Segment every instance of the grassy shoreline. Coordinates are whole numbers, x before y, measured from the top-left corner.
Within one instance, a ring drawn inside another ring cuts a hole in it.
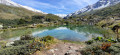
[[[54,49],[53,45],[54,46],[58,47],[64,47],[64,45],[67,45],[69,48],[71,45],[75,47],[75,48],[78,46],[83,46],[85,47],[81,47],[79,48],[83,48],[81,49],[77,48],[79,50],[77,51],[84,55],[92,54],[90,55],[95,54],[95,55],[98,54],[103,54],[101,55],[106,54],[104,55],[110,54],[115,55],[120,53],[119,51],[120,51],[119,47],[120,43],[120,42],[118,39],[116,42],[116,39],[111,39],[113,38],[109,39],[101,37],[93,38],[95,39],[83,42],[74,41],[64,40],[60,40],[53,38],[55,37],[49,36],[48,36],[40,38],[36,37],[38,38],[34,38],[31,36],[27,35],[22,37],[20,38],[22,39],[15,41],[13,42],[15,43],[12,43],[8,45],[9,44],[2,45],[2,47],[0,51],[0,54],[4,55],[4,54],[8,55],[11,54],[13,55],[18,54],[18,55],[20,54],[25,55],[27,54],[32,55],[36,53],[36,52],[41,53],[42,51],[46,51],[46,52],[52,49]],[[64,49],[61,51],[65,50],[67,49]],[[59,46],[56,46],[57,45]],[[38,52],[39,51],[41,52]],[[64,53],[65,55],[65,52]]]

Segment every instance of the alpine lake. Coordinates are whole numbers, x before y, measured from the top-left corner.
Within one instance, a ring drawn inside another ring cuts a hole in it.
[[[10,29],[5,31],[1,31],[0,33],[0,37],[4,39],[5,40],[11,41],[15,40],[19,40],[20,38],[20,36],[28,34],[32,35],[34,37],[44,37],[50,35],[48,36],[52,36],[60,40],[64,40],[77,41],[86,41],[91,39],[95,37],[102,37],[109,34],[107,29],[100,28],[93,26],[56,26],[52,27],[43,27],[33,28],[29,28],[14,30],[10,30]]]

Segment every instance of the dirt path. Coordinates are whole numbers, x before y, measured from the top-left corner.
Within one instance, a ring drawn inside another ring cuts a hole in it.
[[[41,52],[45,54],[43,55],[81,55],[80,51],[78,51],[85,47],[86,46],[78,44],[70,43],[66,43],[60,42],[62,43],[59,43],[53,46],[52,47],[50,50],[45,51]]]

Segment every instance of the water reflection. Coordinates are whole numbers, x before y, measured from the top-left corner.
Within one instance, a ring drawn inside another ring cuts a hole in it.
[[[1,38],[8,38],[6,39],[11,38],[12,38],[13,41],[15,39],[16,41],[16,38],[14,37],[21,36],[27,34],[31,34],[35,37],[41,37],[48,36],[49,35],[61,40],[65,40],[80,41],[84,41],[92,39],[94,37],[102,36],[103,34],[107,33],[106,30],[97,28],[98,27],[90,26],[59,26],[55,27],[51,27],[37,28],[30,28],[15,30],[9,30],[1,32],[0,35]],[[17,39],[18,40],[18,37]]]
[[[83,28],[82,31],[80,27],[73,28],[65,27],[59,27],[51,30],[38,31],[33,33],[33,36],[37,37],[41,37],[48,36],[49,35],[61,40],[66,40],[79,41],[84,41],[92,39],[94,37],[103,36],[98,33],[94,33],[93,31],[93,33],[89,31],[84,31],[84,30]],[[85,26],[85,28],[86,28],[86,27]]]

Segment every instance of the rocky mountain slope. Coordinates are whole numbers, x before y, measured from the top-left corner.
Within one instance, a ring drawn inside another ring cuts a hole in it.
[[[87,12],[94,10],[102,9],[103,8],[114,5],[120,2],[120,0],[99,0],[99,1],[92,5],[88,5],[88,6],[77,11],[73,13],[67,15],[67,17],[68,17],[81,14]]]

